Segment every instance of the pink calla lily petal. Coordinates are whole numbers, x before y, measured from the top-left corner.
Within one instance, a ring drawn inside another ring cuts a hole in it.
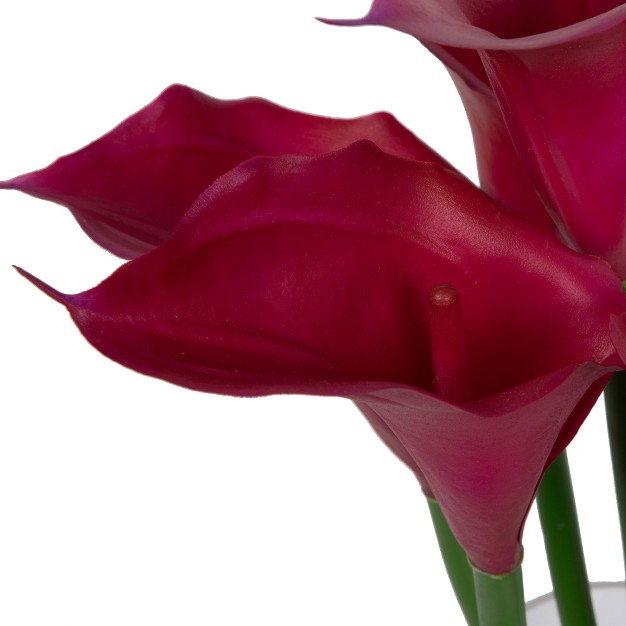
[[[460,94],[469,119],[474,141],[481,187],[490,195],[502,203],[510,210],[527,217],[553,231],[554,224],[533,186],[518,156],[505,124],[479,53],[473,49],[453,47],[435,43],[433,38],[421,40],[427,48],[445,64],[450,72]],[[375,5],[371,12],[384,14],[384,9]],[[331,25],[339,22],[330,20]],[[411,6],[411,11],[419,9]],[[388,27],[392,23],[384,22]]]
[[[507,213],[460,175],[436,163],[415,162],[388,155],[369,142],[361,142],[321,157],[256,157],[217,180],[196,201],[164,244],[128,263],[94,289],[75,295],[63,295],[32,279],[67,308],[84,336],[105,355],[135,370],[192,389],[243,396],[290,392],[345,396],[356,401],[384,440],[418,475],[426,492],[434,494],[474,563],[488,572],[503,572],[515,565],[522,526],[542,472],[573,436],[610,373],[623,366],[612,341],[625,345],[620,332],[611,333],[611,319],[620,331],[626,300],[618,277],[604,261],[570,251],[536,225]],[[454,403],[435,394],[427,306],[430,290],[440,284],[453,284],[462,299],[464,332],[475,385],[475,399]]]
[[[501,50],[516,51],[543,48],[577,40],[590,35],[602,32],[626,20],[626,5],[617,0],[598,0],[584,3],[568,0],[427,0],[374,0],[369,12],[365,17],[358,19],[320,19],[325,23],[350,26],[371,25],[382,25],[407,33],[421,40],[452,47],[482,50]]]
[[[105,135],[77,152],[61,158],[47,168],[0,183],[0,189],[15,189],[67,206],[82,227],[95,241],[113,253],[124,258],[133,258],[151,249],[165,240],[194,200],[210,184],[233,167],[254,156],[287,154],[318,155],[344,147],[359,139],[369,139],[392,155],[444,164],[444,160],[387,113],[378,113],[354,119],[339,120],[300,113],[257,98],[228,101],[217,100],[183,85],[173,85],[164,91],[158,98]]]
[[[626,22],[580,41],[516,53],[498,52],[481,53],[510,134],[523,164],[556,224],[563,239],[576,249],[606,258],[622,277],[626,277],[626,187],[624,183],[626,128],[626,76],[622,61],[626,54]]]
[[[425,42],[427,48],[446,65],[459,92],[469,120],[474,142],[481,188],[509,209],[538,223],[553,231],[555,227],[532,183],[518,155],[509,133],[478,52],[474,50],[447,47],[429,42]]]
[[[381,440],[396,456],[400,460],[414,473],[422,487],[424,494],[428,497],[434,497],[429,485],[421,470],[405,446],[389,427],[383,419],[366,403],[355,400],[355,404],[366,419],[371,427]]]
[[[465,80],[450,70],[453,79],[460,95],[470,123],[477,160],[478,172],[482,189],[513,212],[526,217],[543,226],[552,233],[555,229],[555,225],[534,187],[515,148],[494,95],[487,95],[470,87]]]
[[[606,258],[621,276],[626,276],[626,187],[623,183],[626,135],[626,76],[623,61],[626,56],[626,3],[608,0],[580,3],[567,0],[496,2],[481,0],[376,0],[367,16],[354,24],[381,24],[415,35],[459,76],[458,85],[472,125],[482,182],[486,190],[511,208],[540,222],[541,206],[525,188],[535,188],[555,225],[561,239],[575,249]],[[516,174],[515,153],[525,174]]]
[[[523,524],[545,468],[564,450],[595,403],[607,381],[607,368],[590,362],[574,367],[564,368],[496,396],[460,406],[451,404],[418,391],[396,388],[370,393],[361,403],[377,414],[397,436],[412,457],[419,459],[419,466],[431,493],[438,501],[457,539],[465,547],[471,560],[479,569],[495,574],[509,572],[518,564],[521,554],[521,537]]]

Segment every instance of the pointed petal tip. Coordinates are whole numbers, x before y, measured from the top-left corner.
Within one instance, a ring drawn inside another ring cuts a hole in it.
[[[13,265],[14,269],[22,276],[43,292],[54,300],[65,306],[67,306],[70,300],[70,296],[62,293],[20,267]]]
[[[315,17],[316,20],[320,22],[328,25],[341,26],[352,26],[367,25],[366,18],[349,19],[351,18],[338,18],[338,19],[319,17]]]
[[[25,191],[28,187],[30,181],[32,184],[33,173],[28,173],[19,175],[7,180],[0,181],[0,189],[12,189],[20,191]]]

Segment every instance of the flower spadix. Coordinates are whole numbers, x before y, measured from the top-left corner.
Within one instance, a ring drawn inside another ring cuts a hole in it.
[[[626,276],[626,188],[623,175],[626,164],[626,71],[623,60],[626,55],[626,4],[617,0],[574,2],[567,0],[375,0],[366,18],[339,21],[333,23],[386,25],[417,37],[449,67],[461,92],[473,130],[482,182],[487,190],[511,207],[541,221],[541,208],[531,191],[535,189],[563,239],[574,248],[606,258],[621,276]]]
[[[83,335],[102,353],[132,369],[191,389],[242,396],[282,393],[338,395],[353,399],[392,449],[415,470],[425,491],[437,498],[454,531],[476,565],[489,572],[505,572],[517,563],[521,527],[544,468],[570,441],[611,372],[622,365],[610,337],[611,320],[623,312],[626,304],[619,279],[604,261],[573,252],[529,222],[506,212],[460,175],[437,163],[411,161],[388,155],[367,141],[320,157],[254,157],[217,180],[195,202],[166,242],[125,265],[94,289],[75,295],[62,294],[31,277],[43,290],[66,306]],[[459,371],[471,371],[471,397],[454,396],[444,378],[454,371],[459,354],[468,361]],[[432,309],[443,284],[460,306],[447,304],[440,315]],[[463,350],[446,344],[445,324],[462,334]]]
[[[431,356],[433,371],[433,386],[436,394],[449,400],[460,402],[474,399],[474,391],[463,325],[460,296],[457,290],[452,285],[440,285],[431,290],[429,296],[429,319],[431,346]]]
[[[47,168],[0,183],[0,189],[14,189],[67,206],[84,230],[98,243],[113,253],[124,258],[134,258],[163,242],[195,199],[210,183],[235,166],[254,156],[287,154],[318,155],[344,147],[359,139],[369,139],[389,153],[407,158],[445,163],[439,156],[387,113],[378,113],[358,118],[341,120],[299,113],[258,98],[227,101],[215,99],[186,86],[172,85],[152,102],[102,137],[79,151],[61,158]]]

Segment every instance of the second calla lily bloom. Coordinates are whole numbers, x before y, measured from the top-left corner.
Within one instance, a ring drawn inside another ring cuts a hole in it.
[[[259,157],[248,160],[213,183],[195,202],[166,242],[127,264],[94,289],[75,295],[63,295],[30,276],[35,283],[66,306],[84,336],[104,354],[132,369],[196,390],[244,396],[283,393],[338,395],[353,399],[394,451],[415,470],[425,491],[437,498],[453,530],[477,567],[494,574],[511,570],[519,558],[521,528],[543,471],[571,440],[610,374],[622,366],[610,333],[621,346],[625,298],[619,278],[604,261],[573,252],[531,223],[506,212],[460,175],[440,163],[411,161],[386,154],[369,142],[361,142],[320,157]]]
[[[353,119],[336,119],[310,115],[287,109],[259,98],[225,101],[216,99],[183,85],[172,85],[155,100],[102,137],[79,151],[61,158],[47,168],[0,183],[0,188],[15,189],[67,206],[85,231],[98,243],[113,253],[124,258],[132,258],[151,249],[165,240],[194,200],[210,183],[237,165],[254,156],[291,154],[318,155],[344,147],[357,140],[368,139],[390,154],[412,159],[445,162],[439,156],[387,113],[378,113]]]
[[[522,1],[448,0],[375,0],[368,15],[360,20],[342,20],[334,23],[386,25],[417,37],[451,69],[461,93],[472,125],[482,177],[486,189],[512,208],[524,210],[525,202],[529,216],[537,220],[537,204],[524,189],[524,177],[518,170],[523,169],[566,242],[574,248],[606,258],[621,276],[626,278],[626,186],[623,174],[626,167],[626,72],[623,61],[626,56],[626,4],[615,0],[572,2],[568,0]],[[522,168],[514,167],[518,157]]]

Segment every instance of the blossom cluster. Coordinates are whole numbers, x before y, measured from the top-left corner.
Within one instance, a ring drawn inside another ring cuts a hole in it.
[[[85,338],[107,356],[132,369],[195,390],[239,396],[291,393],[343,396],[352,399],[381,438],[414,473],[426,494],[437,499],[454,533],[476,566],[489,573],[509,572],[519,562],[522,526],[544,471],[572,439],[613,372],[626,368],[626,188],[621,171],[626,162],[626,71],[626,5],[604,0],[584,3],[469,0],[376,0],[366,18],[333,23],[385,25],[415,36],[445,63],[459,91],[472,126],[481,182],[478,188],[386,112],[344,121],[302,114],[259,99],[221,101],[177,84],[101,138],[41,170],[0,183],[0,188],[17,190],[66,206],[92,240],[128,262],[97,287],[79,294],[63,294],[23,271],[25,276],[66,307]]]

